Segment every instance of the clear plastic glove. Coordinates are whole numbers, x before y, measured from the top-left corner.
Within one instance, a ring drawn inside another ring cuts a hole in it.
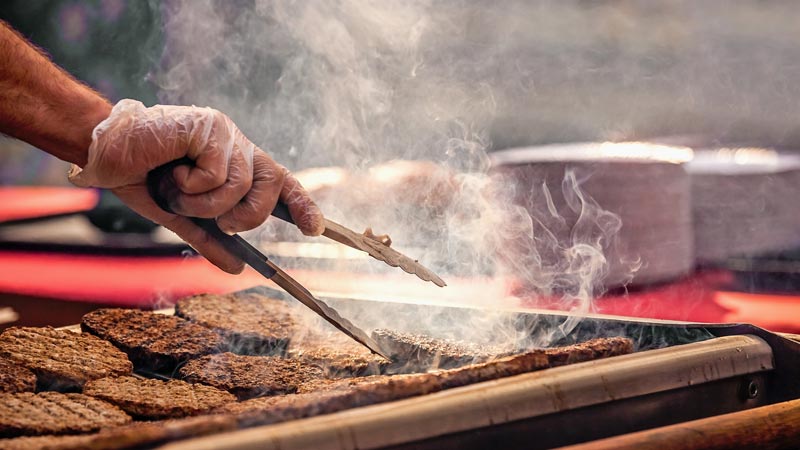
[[[324,228],[322,214],[305,190],[291,173],[248,140],[225,114],[210,108],[158,105],[147,108],[140,102],[126,99],[115,104],[110,116],[94,128],[86,166],[81,169],[74,165],[69,175],[70,181],[77,186],[108,188],[136,212],[173,231],[218,267],[230,273],[240,273],[244,268],[243,262],[223,249],[214,239],[184,216],[214,218],[222,230],[232,233],[255,228],[267,219],[279,198],[286,203],[297,226],[305,235],[320,235]],[[195,161],[195,167],[181,166],[175,168],[173,174],[181,193],[171,207],[177,214],[168,213],[159,208],[147,192],[146,179],[148,172],[156,167],[185,156]]]

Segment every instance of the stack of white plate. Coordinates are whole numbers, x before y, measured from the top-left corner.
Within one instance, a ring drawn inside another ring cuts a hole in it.
[[[694,158],[686,167],[691,176],[696,257],[699,263],[712,264],[733,256],[756,255],[800,246],[800,156],[779,153],[773,150],[756,148],[723,148],[696,151]]]
[[[590,281],[596,285],[611,287],[630,284],[646,284],[667,281],[688,273],[694,267],[690,187],[689,177],[681,164],[692,158],[692,151],[688,148],[632,142],[628,143],[587,143],[519,148],[492,153],[493,171],[499,175],[507,190],[513,191],[512,202],[524,207],[533,218],[533,232],[528,241],[508,242],[503,248],[506,271],[519,278],[541,280],[534,271],[546,270],[588,272],[587,277],[603,278]],[[600,268],[586,260],[596,259],[596,251],[601,251],[605,260]],[[576,253],[589,252],[576,258]]]

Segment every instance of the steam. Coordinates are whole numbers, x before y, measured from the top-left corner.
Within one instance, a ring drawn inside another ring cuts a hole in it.
[[[618,217],[604,210],[581,190],[579,174],[566,172],[561,186],[516,186],[500,175],[490,174],[487,151],[491,145],[489,128],[497,113],[499,100],[520,89],[529,90],[533,82],[528,71],[508,72],[499,78],[494,66],[513,43],[512,33],[525,25],[516,19],[510,29],[498,29],[496,38],[486,39],[487,30],[476,30],[483,40],[471,42],[477,15],[491,13],[468,2],[342,0],[331,2],[303,2],[284,0],[233,2],[201,0],[169,2],[164,8],[167,46],[156,76],[162,102],[211,105],[229,114],[253,141],[293,170],[336,165],[346,169],[351,184],[327,199],[317,199],[327,216],[355,229],[371,225],[377,233],[389,233],[400,250],[413,255],[434,270],[450,275],[495,277],[507,272],[523,278],[523,284],[534,292],[570,304],[576,313],[590,312],[592,299],[602,288],[607,265],[605,254],[621,224]],[[439,331],[458,328],[477,341],[516,340],[535,331],[510,328],[507,316],[490,314],[461,323],[450,314],[408,318],[408,324],[387,323],[383,312],[341,311],[354,317],[367,329],[390,327],[407,331]],[[545,200],[541,205],[520,205],[513,201],[515,193],[535,188]],[[268,222],[261,236],[283,236],[278,224]],[[576,326],[578,319],[570,319],[560,327],[565,336]],[[567,208],[556,207],[553,189],[557,189]],[[392,160],[423,160],[428,162],[410,166]],[[481,299],[483,306],[493,307],[499,299]],[[542,336],[538,345],[546,345],[553,336]]]

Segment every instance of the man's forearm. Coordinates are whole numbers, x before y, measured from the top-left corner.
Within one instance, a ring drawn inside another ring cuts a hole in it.
[[[83,166],[86,162],[86,153],[91,141],[91,132],[96,125],[110,114],[111,104],[93,90],[77,81],[51,61],[6,24],[0,21],[0,108],[0,132],[28,142],[64,160]]]

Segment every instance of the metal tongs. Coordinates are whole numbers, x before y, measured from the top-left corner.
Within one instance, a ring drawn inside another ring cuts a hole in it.
[[[193,222],[206,231],[229,251],[265,277],[270,279],[292,296],[340,330],[375,353],[388,359],[389,357],[372,338],[345,318],[341,317],[338,312],[313,296],[308,290],[273,263],[266,256],[240,236],[236,234],[230,235],[222,231],[218,226],[215,219],[191,218]],[[360,234],[326,218],[323,236],[367,253],[371,256],[393,267],[397,267],[426,281],[430,281],[441,287],[446,285],[444,281],[434,273],[417,262],[366,234]],[[147,177],[148,191],[158,205],[166,211],[171,212],[170,204],[178,192],[173,176],[173,169],[180,165],[195,165],[191,159],[184,157],[161,166],[151,171]],[[279,202],[271,214],[290,223],[294,223],[286,205]]]
[[[328,219],[324,219],[325,228],[322,235],[330,239],[355,249],[365,252],[374,258],[385,263],[390,266],[400,268],[406,272],[412,274],[425,281],[429,281],[440,287],[446,286],[445,282],[436,274],[422,265],[417,261],[393,249],[388,245],[372,237],[367,233],[358,233],[340,224]],[[271,215],[290,223],[295,224],[285,203],[279,202],[276,206]]]

